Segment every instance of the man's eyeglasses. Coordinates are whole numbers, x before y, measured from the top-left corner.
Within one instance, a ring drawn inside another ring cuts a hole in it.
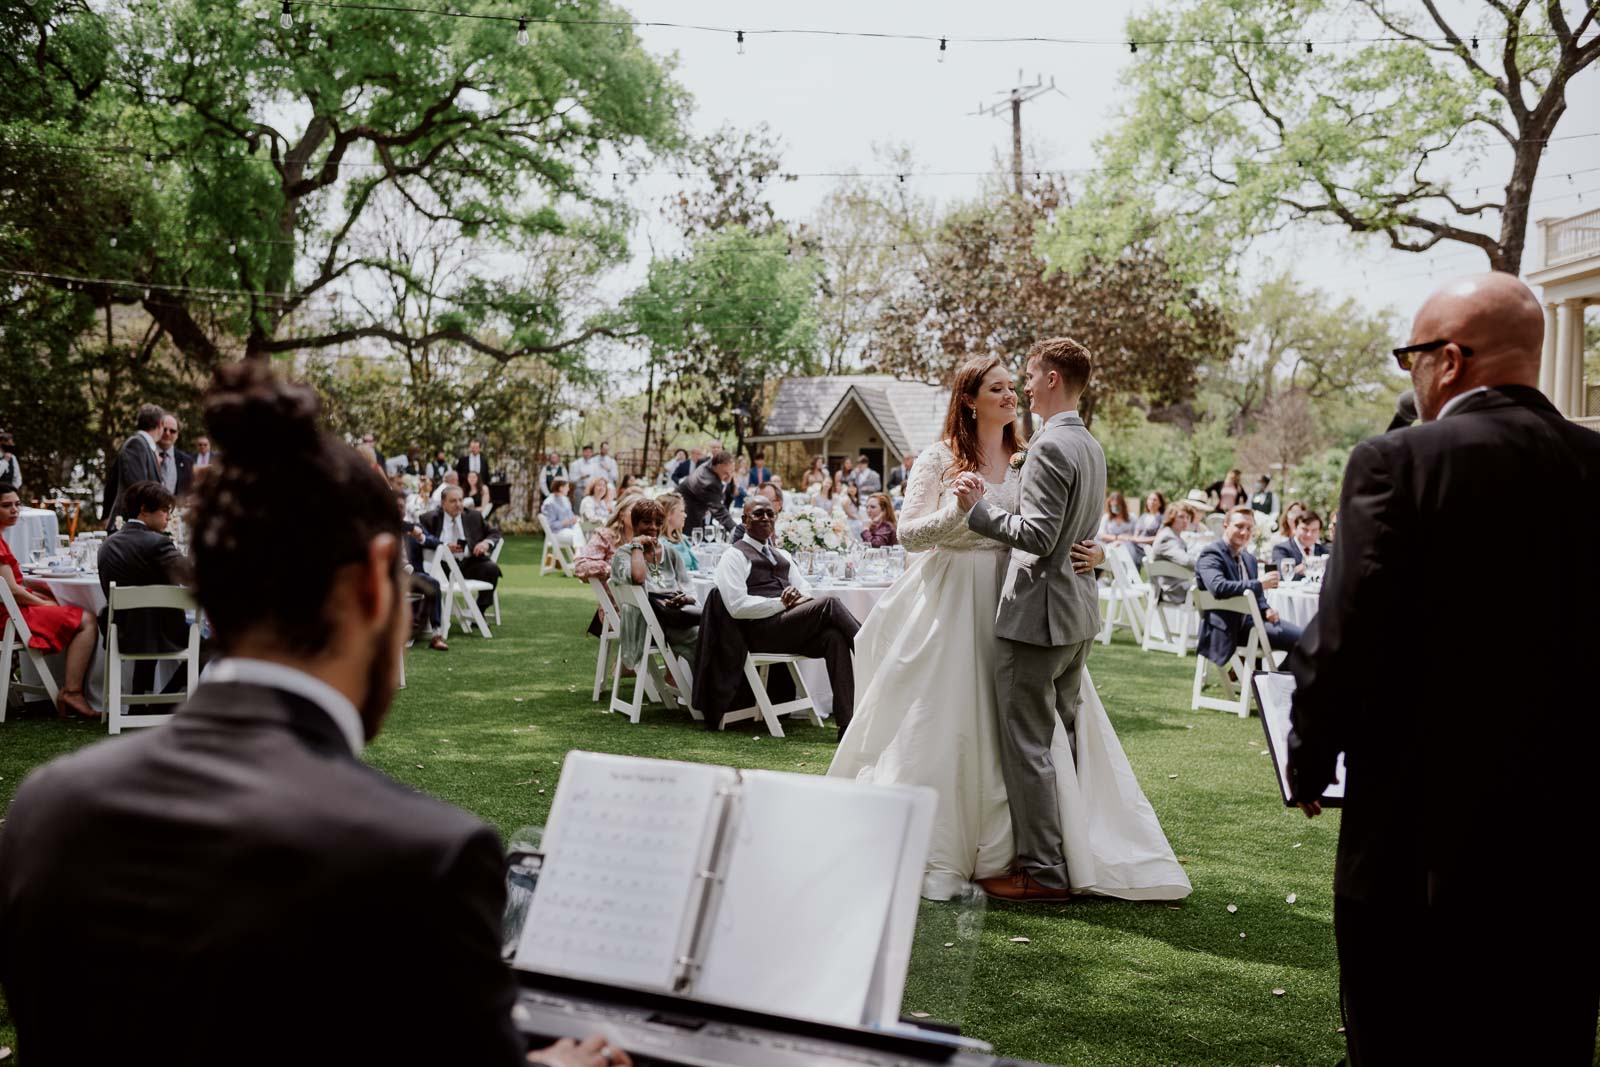
[[[1414,356],[1438,350],[1451,342],[1448,338],[1431,341],[1397,348],[1393,349],[1393,355],[1402,371],[1410,372],[1414,364]],[[1472,349],[1466,346],[1457,345],[1458,349],[1463,357],[1471,357]]]

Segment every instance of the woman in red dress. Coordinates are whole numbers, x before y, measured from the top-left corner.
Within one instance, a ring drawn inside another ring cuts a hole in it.
[[[47,592],[34,590],[24,585],[20,566],[5,541],[0,538],[0,576],[9,588],[31,633],[30,647],[47,654],[66,652],[66,682],[59,694],[57,710],[65,718],[70,711],[86,718],[99,718],[100,714],[89,705],[83,694],[83,683],[97,640],[96,616],[75,605],[59,605]],[[0,482],[0,530],[14,526],[20,518],[21,504],[19,495],[13,486]],[[9,664],[3,664],[0,669],[9,669]]]

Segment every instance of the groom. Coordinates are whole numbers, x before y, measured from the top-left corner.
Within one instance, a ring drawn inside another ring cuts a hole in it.
[[[997,617],[996,688],[1000,701],[1000,756],[1016,841],[1014,873],[978,881],[988,895],[1014,901],[1044,902],[1068,900],[1070,892],[1057,800],[1056,773],[1049,748],[1058,716],[1074,743],[1081,677],[1090,647],[1100,625],[1097,589],[1093,573],[1074,573],[1072,545],[1095,534],[1106,489],[1105,455],[1075,410],[1091,374],[1091,352],[1069,337],[1036,342],[1028,354],[1025,394],[1045,424],[1029,445],[1021,474],[1021,501],[1016,515],[988,507],[980,475],[961,474],[954,487],[971,530],[1012,547]]]

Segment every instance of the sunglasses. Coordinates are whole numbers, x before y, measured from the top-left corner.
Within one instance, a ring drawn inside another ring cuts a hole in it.
[[[1397,348],[1393,349],[1393,355],[1402,371],[1410,372],[1414,364],[1414,356],[1438,350],[1451,343],[1447,338]],[[1464,358],[1472,356],[1472,349],[1466,346],[1457,345],[1458,350]]]

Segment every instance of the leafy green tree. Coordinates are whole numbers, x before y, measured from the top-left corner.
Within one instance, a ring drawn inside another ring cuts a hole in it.
[[[1044,243],[1052,262],[1068,267],[1158,233],[1186,268],[1198,274],[1226,264],[1253,237],[1303,219],[1380,237],[1395,249],[1417,252],[1449,241],[1482,251],[1492,268],[1517,273],[1522,262],[1530,196],[1543,150],[1567,109],[1567,87],[1600,56],[1596,3],[1586,3],[1571,20],[1559,0],[1470,0],[1447,11],[1431,0],[1412,13],[1387,0],[1184,0],[1129,19],[1129,40],[1144,41],[1125,76],[1130,95],[1120,126],[1100,145],[1101,174],[1048,231]],[[1511,166],[1503,183],[1461,177],[1493,147],[1509,150]]]
[[[77,241],[102,247],[115,237],[129,269],[105,276],[135,281],[92,294],[97,302],[139,305],[179,350],[209,363],[237,351],[259,356],[372,341],[401,345],[415,340],[379,318],[329,316],[317,304],[335,292],[359,290],[399,278],[416,287],[407,264],[384,256],[372,223],[380,193],[393,190],[417,216],[445,224],[479,245],[525,253],[545,236],[584,233],[618,259],[625,216],[599,172],[603,163],[676,146],[685,99],[665,64],[646,53],[606,0],[534,0],[511,15],[495,0],[469,0],[457,9],[498,19],[445,17],[369,6],[296,7],[285,29],[270,5],[203,0],[104,9],[69,3],[81,36],[102,39],[105,72],[81,71],[68,62],[41,65],[49,93],[93,113],[95,137],[56,147],[77,159],[100,159],[120,183],[134,183],[143,196],[121,221],[90,215],[77,226]],[[425,339],[458,344],[498,360],[558,352],[605,331],[602,325],[574,323],[542,293],[485,273],[456,275],[435,295],[454,303]],[[35,50],[61,27],[58,4],[24,8],[17,52]],[[516,45],[516,15],[545,20],[527,22],[528,47]]]
[[[764,420],[767,384],[785,375],[816,373],[817,322],[814,304],[817,266],[810,258],[796,254],[782,234],[758,236],[736,227],[696,239],[686,258],[658,258],[650,264],[647,281],[624,301],[623,312],[651,351],[652,367],[659,367],[673,386],[666,400],[675,413],[692,424],[732,436],[742,451],[745,438],[759,434]]]
[[[1229,351],[1233,336],[1222,310],[1179,281],[1158,251],[1148,245],[1129,246],[1112,257],[1086,259],[1073,271],[1052,271],[1039,253],[1034,234],[1060,204],[1060,191],[1048,182],[1026,190],[1023,197],[999,193],[953,212],[933,235],[927,262],[889,299],[873,333],[867,358],[883,371],[926,380],[947,381],[967,357],[998,354],[1020,375],[1025,352],[1035,340],[1065,334],[1082,339],[1095,354],[1095,373],[1079,407],[1087,422],[1103,411],[1131,404],[1156,417],[1192,397],[1198,366]]]

